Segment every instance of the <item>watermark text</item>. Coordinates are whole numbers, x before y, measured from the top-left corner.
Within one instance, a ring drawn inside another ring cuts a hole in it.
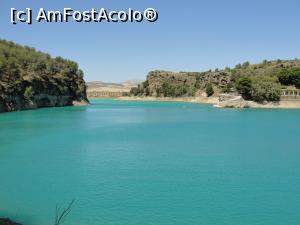
[[[38,9],[35,13],[31,8],[27,8],[24,10],[19,10],[15,8],[11,8],[11,16],[10,20],[12,24],[24,23],[31,24],[34,22],[43,23],[67,23],[71,21],[78,22],[78,23],[85,22],[97,22],[95,23],[108,22],[114,23],[123,22],[121,23],[130,22],[154,22],[158,20],[158,12],[153,8],[148,8],[142,11],[138,10],[134,10],[130,8],[126,10],[117,11],[115,10],[108,10],[104,8],[100,8],[99,10],[94,9],[82,11],[74,10],[71,8],[65,8],[62,10],[47,10],[43,8]]]

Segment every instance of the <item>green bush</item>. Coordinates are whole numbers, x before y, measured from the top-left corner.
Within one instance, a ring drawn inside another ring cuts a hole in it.
[[[233,89],[234,91],[234,86],[232,82],[231,82],[227,84],[221,89],[222,93],[228,93],[232,91]]]
[[[281,90],[280,92],[281,87],[279,83],[275,80],[271,78],[267,78],[259,79],[257,77],[253,83],[252,96],[253,100],[260,103],[266,101],[270,101],[275,102],[280,100]]]
[[[213,95],[214,94],[214,90],[212,84],[210,83],[208,83],[205,90],[206,91],[207,97],[209,97]]]
[[[151,92],[150,94],[150,89],[148,85],[144,90],[144,92],[146,96],[150,96]]]
[[[249,67],[250,66],[250,62],[246,61],[248,62],[243,63],[242,67],[245,68]]]
[[[161,97],[161,94],[162,92],[160,88],[157,88],[156,91],[156,97]]]
[[[242,77],[238,79],[237,80],[235,85],[237,90],[239,94],[241,94],[244,99],[248,100],[252,99],[252,80],[248,77]]]
[[[281,84],[286,85],[293,85],[297,87],[298,88],[300,88],[300,68],[288,68],[290,69],[285,69],[281,70],[278,74],[278,78]]]
[[[164,97],[175,97],[175,87],[170,85],[171,84],[169,84],[165,82],[164,84],[163,82],[162,88],[162,92]]]
[[[131,95],[138,96],[140,93],[140,89],[136,87],[132,87],[134,88],[131,88],[130,93]]]
[[[241,69],[242,67],[242,65],[241,64],[237,64],[235,67],[235,69]]]
[[[34,93],[32,86],[27,87],[25,89],[24,96],[25,100],[30,101],[33,99]]]

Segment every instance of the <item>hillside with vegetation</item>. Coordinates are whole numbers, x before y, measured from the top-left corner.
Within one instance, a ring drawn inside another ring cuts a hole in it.
[[[222,70],[217,69],[204,72],[181,72],[177,73],[165,71],[153,71],[148,74],[146,81],[141,84],[137,87],[131,89],[131,96],[174,97],[178,97],[197,96],[205,94],[209,97],[212,96],[216,96],[221,93],[230,93],[235,92],[240,94],[246,100],[252,100],[258,102],[275,102],[280,100],[281,89],[288,88],[300,88],[300,60],[296,59],[294,60],[281,60],[269,61],[265,60],[259,64],[251,64],[248,62],[236,65],[235,68],[226,68]]]
[[[108,83],[99,81],[87,82],[87,94],[88,98],[114,98],[124,96],[128,96],[130,92],[131,88],[139,86],[137,85],[143,82],[142,81],[134,80],[124,82],[120,83]]]
[[[86,85],[83,76],[83,71],[79,69],[77,63],[59,57],[53,58],[48,54],[43,53],[36,50],[34,48],[26,47],[8,41],[0,40],[0,112],[21,110],[41,107],[64,106],[88,102],[86,95]]]

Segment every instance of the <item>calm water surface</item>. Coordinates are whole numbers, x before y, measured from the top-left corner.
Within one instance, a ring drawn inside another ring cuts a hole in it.
[[[185,103],[162,103],[124,102],[109,100],[93,100],[93,105],[86,107],[76,107],[54,108],[0,114],[0,216],[10,217],[27,225],[53,225],[56,204],[64,205],[73,199],[77,199],[71,213],[64,224],[69,225],[296,225],[300,223],[300,110],[253,110],[216,109],[207,105],[197,105]]]

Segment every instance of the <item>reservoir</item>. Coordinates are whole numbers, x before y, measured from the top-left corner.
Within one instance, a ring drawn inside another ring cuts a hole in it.
[[[53,225],[56,205],[63,207],[75,199],[71,212],[63,224],[68,225],[266,225],[291,225],[300,224],[300,149],[299,140],[300,110],[234,109],[217,109],[209,105],[167,102],[130,102],[111,100],[99,100],[91,99],[92,105],[83,107],[46,108],[35,110],[0,114],[0,217],[8,217],[25,225]]]

